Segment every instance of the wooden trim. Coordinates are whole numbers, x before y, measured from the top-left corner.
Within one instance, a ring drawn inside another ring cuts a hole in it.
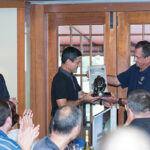
[[[105,49],[104,52],[105,58],[105,62],[107,75],[112,75],[116,76],[117,72],[117,64],[116,66],[117,60],[116,62],[117,56],[117,51],[116,46],[117,40],[116,31],[117,33],[116,28],[116,13],[113,13],[113,27],[114,28],[110,29],[110,14],[108,11],[105,16],[105,38],[104,36],[105,40],[104,39],[105,43],[104,45]],[[107,90],[111,92],[117,96],[117,88],[112,86],[109,86]]]
[[[19,114],[23,114],[23,112],[25,109],[25,8],[18,8],[17,11],[17,72],[18,70],[17,74],[18,78],[17,77],[18,82],[17,85],[18,101],[18,110]]]
[[[80,25],[85,24],[83,25],[88,24],[89,24],[89,19],[91,23],[92,21],[92,24],[104,24],[105,22],[105,17],[104,13],[96,13],[92,12],[94,13],[54,13],[56,14],[51,13],[52,16],[53,14],[53,18],[50,18],[53,20],[49,20],[52,21],[50,22],[55,21],[56,24],[59,25],[63,25],[74,24],[78,25],[78,24]],[[80,16],[80,22],[78,21],[79,19]],[[54,17],[56,19],[53,19]]]
[[[128,17],[127,13],[120,12],[116,14],[118,15],[118,21],[119,23],[117,27],[117,67],[118,71],[117,69],[117,74],[118,74],[128,69],[130,65],[130,54],[129,45],[130,47],[129,40],[129,28]],[[124,123],[124,108],[122,107],[121,106],[119,112],[118,117],[119,115],[118,119],[118,123],[119,125],[123,125]],[[124,89],[120,87],[118,89],[118,97],[125,98],[127,97],[127,88]]]
[[[48,109],[47,107],[49,117],[47,119],[49,122],[51,119],[51,113],[52,109],[51,98],[51,87],[53,78],[56,73],[57,73],[58,69],[58,53],[57,48],[58,50],[57,43],[57,25],[55,23],[55,17],[52,15],[48,15],[48,92],[49,90],[48,95],[48,99],[47,103],[48,105]]]
[[[146,11],[148,12],[126,12],[125,15],[126,15],[128,19],[127,20],[129,24],[150,24],[150,11]]]
[[[31,60],[30,62],[31,66],[30,71],[30,87],[30,92],[31,96],[30,100],[31,108],[34,114],[34,115],[33,119],[35,124],[40,124],[40,133],[39,137],[41,138],[47,134],[46,132],[47,128],[47,124],[46,120],[47,116],[46,112],[46,108],[45,103],[46,105],[46,100],[45,89],[46,91],[45,84],[45,68],[44,63],[45,65],[44,38],[44,7],[41,5],[33,5],[31,8],[30,25],[31,29],[30,36],[30,44],[31,42],[30,49],[30,56]]]
[[[24,8],[25,6],[25,2],[0,2],[0,8]]]
[[[61,12],[59,13],[72,12],[103,12],[107,12],[112,11],[119,12],[136,11],[149,11],[150,9],[150,2],[144,2],[142,3],[101,3],[85,4],[65,4],[49,5],[45,5],[44,7],[44,11],[48,13],[56,13]]]
[[[48,46],[48,14],[44,14],[44,59],[45,57],[44,61],[44,65],[45,77],[45,113],[46,111],[45,120],[46,118],[45,123],[45,131],[47,135],[49,132],[49,125],[51,118],[51,100],[50,102],[51,96],[49,95],[51,88],[50,90],[49,82],[49,78],[48,69],[49,69],[48,62],[48,53],[49,55]]]

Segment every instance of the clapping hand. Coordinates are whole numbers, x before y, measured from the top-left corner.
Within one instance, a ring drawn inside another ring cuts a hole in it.
[[[20,118],[20,127],[18,135],[18,142],[22,149],[23,150],[30,150],[32,144],[34,140],[38,137],[39,133],[39,127],[41,126],[37,125],[35,128],[32,120],[33,116],[33,114],[31,110],[25,110],[23,114],[23,116],[24,117]]]

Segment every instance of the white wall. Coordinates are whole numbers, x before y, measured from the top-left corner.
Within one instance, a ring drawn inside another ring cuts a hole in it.
[[[17,97],[17,9],[15,8],[0,8],[0,73],[2,73],[5,79],[9,93],[10,93],[10,97]]]

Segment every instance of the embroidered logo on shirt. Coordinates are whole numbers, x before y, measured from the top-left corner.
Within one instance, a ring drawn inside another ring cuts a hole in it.
[[[138,82],[141,86],[142,85],[145,78],[144,77],[143,75]]]

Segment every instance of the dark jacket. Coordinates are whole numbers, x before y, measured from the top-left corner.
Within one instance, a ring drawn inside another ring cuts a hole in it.
[[[10,97],[9,93],[7,89],[7,87],[5,81],[5,80],[2,74],[0,74],[0,100],[4,99],[2,100],[8,100]]]

